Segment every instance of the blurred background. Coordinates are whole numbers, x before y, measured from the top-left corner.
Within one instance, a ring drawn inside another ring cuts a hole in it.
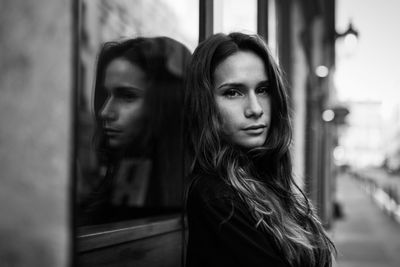
[[[400,266],[400,52],[400,32],[396,29],[400,22],[400,0],[250,0],[38,0],[34,2],[19,0],[0,0],[0,90],[0,162],[1,166],[0,211],[0,266],[77,266],[77,257],[85,258],[78,266],[177,266],[181,264],[182,246],[180,221],[159,220],[156,225],[144,220],[140,229],[137,223],[79,228],[74,226],[74,213],[78,189],[83,183],[77,172],[78,164],[88,173],[98,165],[90,145],[94,127],[92,101],[96,57],[101,43],[121,37],[168,36],[182,43],[192,52],[199,42],[215,32],[243,31],[262,35],[287,76],[294,131],[293,153],[294,171],[298,182],[313,202],[324,225],[337,245],[338,255],[335,266]],[[122,240],[111,233],[123,226],[130,231],[131,239]],[[125,259],[124,263],[116,262],[114,258]]]

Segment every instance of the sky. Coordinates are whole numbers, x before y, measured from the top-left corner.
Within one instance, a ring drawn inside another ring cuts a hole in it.
[[[337,0],[336,19],[336,28],[337,32],[342,32],[346,30],[349,22],[352,21],[353,25],[359,32],[359,40],[357,46],[353,51],[349,51],[344,45],[343,40],[337,40],[336,46],[337,50],[336,78],[335,82],[338,93],[339,100],[363,100],[392,101],[396,98],[400,99],[400,0]]]
[[[384,155],[394,155],[392,152],[399,148],[399,144],[396,140],[396,135],[399,131],[400,119],[400,9],[400,0],[336,0],[336,32],[341,33],[346,30],[350,21],[359,33],[359,40],[354,50],[345,45],[342,38],[336,40],[336,58],[335,85],[339,101],[352,101],[361,102],[374,101],[379,108],[373,109],[370,105],[368,110],[361,110],[355,106],[350,106],[349,126],[354,125],[347,129],[343,143],[348,139],[347,145],[356,149],[362,147],[371,149],[369,154],[364,152],[362,157],[375,156],[375,163],[368,161],[376,165],[381,164],[379,154],[382,160]],[[362,137],[356,126],[369,125],[361,131]],[[354,159],[363,160],[358,151]],[[375,146],[378,141],[379,145]]]

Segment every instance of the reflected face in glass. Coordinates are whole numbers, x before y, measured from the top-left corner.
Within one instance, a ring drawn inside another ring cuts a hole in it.
[[[144,97],[147,86],[146,79],[146,75],[143,70],[136,65],[122,58],[117,58],[109,63],[105,70],[104,87],[108,96],[100,112],[100,117],[103,122],[103,128],[109,148],[121,148],[138,140],[143,131],[144,123]]]
[[[223,123],[222,127],[224,135],[230,142],[243,148],[249,149],[261,146],[265,143],[271,119],[271,102],[269,93],[270,87],[264,64],[262,60],[257,55],[252,52],[246,51],[239,51],[222,61],[216,68],[214,74],[214,97]]]

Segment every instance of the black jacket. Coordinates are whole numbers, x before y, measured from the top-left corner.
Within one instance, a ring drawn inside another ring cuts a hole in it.
[[[188,192],[187,207],[187,212],[189,228],[189,238],[187,250],[187,256],[186,267],[211,267],[216,266],[221,267],[225,266],[234,267],[238,266],[249,267],[253,266],[272,267],[286,267],[290,266],[282,255],[273,241],[273,236],[261,231],[255,227],[255,221],[246,207],[237,194],[227,183],[215,176],[207,175],[197,175]]]

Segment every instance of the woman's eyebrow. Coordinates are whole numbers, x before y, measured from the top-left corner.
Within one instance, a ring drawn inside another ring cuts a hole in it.
[[[215,89],[223,89],[225,87],[233,87],[240,88],[245,86],[241,83],[224,83],[222,84]]]
[[[144,89],[138,88],[139,87],[130,86],[126,86],[120,85],[122,86],[118,86],[113,89],[117,92],[144,92]]]
[[[269,80],[265,80],[260,82],[257,84],[257,87],[264,86],[270,86],[271,84]]]

